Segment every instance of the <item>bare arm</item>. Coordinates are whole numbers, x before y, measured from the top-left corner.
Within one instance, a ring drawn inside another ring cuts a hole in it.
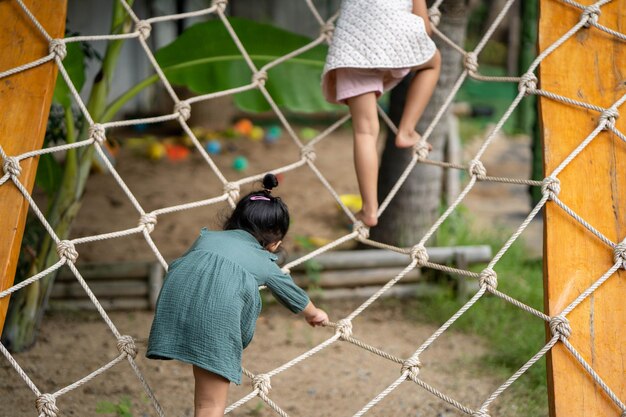
[[[429,18],[428,14],[428,10],[426,4],[426,0],[413,0],[413,8],[412,12],[417,15],[421,17],[424,21],[426,31],[429,36],[432,36],[432,29]]]
[[[310,301],[307,306],[301,311],[304,315],[306,321],[312,326],[320,326],[325,322],[329,321],[327,314],[322,310],[318,308]]]

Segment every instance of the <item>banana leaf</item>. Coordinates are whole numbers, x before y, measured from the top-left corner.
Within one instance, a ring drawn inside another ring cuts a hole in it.
[[[252,72],[221,21],[212,20],[191,26],[182,33],[176,40],[157,51],[155,55],[167,78],[173,85],[184,86],[197,94],[205,94],[251,84]],[[273,68],[268,71],[268,79],[265,85],[272,97],[280,107],[293,112],[309,112],[332,111],[340,108],[326,102],[321,92],[320,81],[328,46],[321,44]],[[257,69],[311,42],[311,39],[273,26],[241,18],[229,18],[230,22]],[[235,95],[235,104],[244,111],[258,112],[270,110],[269,104],[258,89]],[[156,75],[148,78],[120,97],[111,105],[107,115],[116,113],[124,103],[150,84],[158,81]]]

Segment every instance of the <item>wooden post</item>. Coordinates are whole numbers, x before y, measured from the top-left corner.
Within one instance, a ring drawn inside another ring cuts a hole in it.
[[[56,64],[52,61],[37,67],[0,80],[0,144],[7,155],[15,156],[28,151],[41,148],[44,136],[57,73]],[[48,42],[38,31],[15,1],[0,1],[0,15],[2,19],[0,26],[0,71],[4,71],[48,55]],[[2,236],[0,240],[0,291],[9,288],[13,283],[28,208],[28,204],[17,188],[9,181],[0,187],[0,232]],[[52,38],[60,38],[64,36],[66,12],[66,0],[24,0],[25,4]],[[22,171],[19,180],[30,193],[33,187],[37,166],[38,158],[29,158],[21,162]],[[10,297],[0,298],[0,332],[1,334]]]
[[[561,185],[560,199],[590,224],[615,243],[626,238],[626,144],[616,136],[604,131],[558,175]],[[609,107],[626,93],[626,43],[593,27],[580,31],[543,61],[540,67],[541,89],[600,106]],[[614,264],[613,251],[555,204],[549,201],[546,208],[545,263],[545,302],[547,314],[556,316]],[[621,269],[567,316],[573,331],[569,341],[620,399],[626,400],[626,271]],[[593,380],[562,343],[558,343],[548,357],[548,373],[551,417],[618,417],[623,413]],[[563,104],[541,97],[540,102],[544,149],[544,167],[547,176],[598,126],[598,113]],[[561,1],[541,0],[540,11],[539,47],[541,52],[564,34],[580,19],[581,11]],[[615,0],[601,7],[600,24],[624,33],[626,26],[626,0]],[[626,106],[622,105],[616,127],[626,133]],[[594,4],[593,0],[578,0],[585,5]]]

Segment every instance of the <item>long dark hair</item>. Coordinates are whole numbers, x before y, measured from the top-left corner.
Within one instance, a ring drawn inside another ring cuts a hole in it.
[[[268,245],[282,240],[288,231],[290,220],[288,209],[286,205],[280,198],[271,195],[271,190],[278,185],[278,179],[272,174],[266,174],[263,180],[263,190],[251,192],[240,199],[231,215],[226,221],[223,227],[224,230],[234,230],[238,229],[248,231],[264,248]]]

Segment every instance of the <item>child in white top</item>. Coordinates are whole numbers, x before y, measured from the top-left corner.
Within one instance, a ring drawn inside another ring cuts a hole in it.
[[[322,79],[322,88],[326,98],[330,102],[348,104],[351,113],[353,125],[355,169],[364,206],[357,217],[369,227],[377,225],[378,198],[377,194],[378,160],[376,145],[379,129],[376,101],[383,92],[395,86],[410,72],[415,72],[408,91],[405,107],[398,129],[395,143],[398,148],[408,148],[416,145],[421,139],[415,128],[429,101],[439,78],[441,57],[434,43],[430,38],[431,29],[425,0],[343,0],[341,10],[327,58]]]

